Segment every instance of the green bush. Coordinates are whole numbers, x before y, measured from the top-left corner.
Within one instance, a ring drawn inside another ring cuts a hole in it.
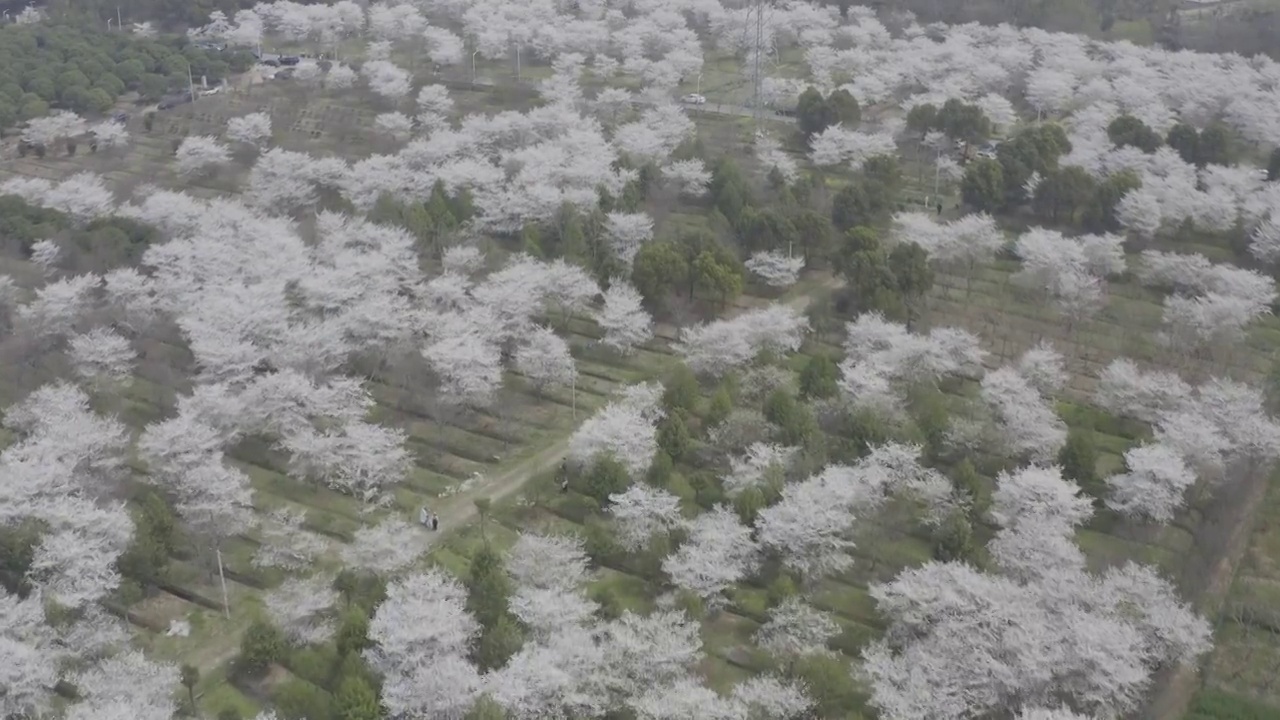
[[[378,696],[376,692],[366,681],[359,677],[350,677],[344,679],[339,686],[334,696],[335,712],[336,720],[380,720],[382,713]]]
[[[287,645],[282,632],[272,624],[261,619],[251,624],[242,637],[237,666],[240,672],[253,675],[259,674],[266,670],[267,666],[283,659],[287,650]]]
[[[340,658],[336,649],[332,644],[322,646],[311,646],[292,649],[283,660],[283,664],[295,675],[321,688],[329,688],[330,682]]]
[[[304,680],[295,678],[282,683],[273,694],[273,703],[278,714],[286,720],[337,720],[334,712],[335,704],[331,694]]]

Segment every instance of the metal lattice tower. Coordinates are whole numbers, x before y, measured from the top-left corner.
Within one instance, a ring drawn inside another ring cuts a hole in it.
[[[758,132],[763,117],[762,98],[762,77],[760,65],[764,49],[764,30],[763,19],[766,0],[752,0],[755,10],[755,38],[753,46],[752,71],[753,94],[752,99],[752,116]]]

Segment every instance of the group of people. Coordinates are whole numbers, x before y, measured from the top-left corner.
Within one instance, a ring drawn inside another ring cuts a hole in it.
[[[419,517],[419,523],[431,530],[438,530],[439,520],[438,516],[434,512],[430,512],[425,506],[420,508]]]

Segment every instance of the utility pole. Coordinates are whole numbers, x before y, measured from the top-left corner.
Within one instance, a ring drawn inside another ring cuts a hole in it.
[[[220,550],[220,548],[215,548],[224,606],[224,615],[228,620],[230,619],[228,594],[227,589]]]
[[[122,31],[123,29],[121,18],[120,8],[117,4],[116,8],[117,12],[117,16],[116,20],[117,20],[116,26],[118,30]]]

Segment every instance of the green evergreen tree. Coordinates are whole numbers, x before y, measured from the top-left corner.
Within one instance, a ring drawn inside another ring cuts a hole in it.
[[[690,434],[684,422],[679,414],[672,414],[662,420],[658,429],[657,441],[660,448],[674,460],[680,460],[688,452],[691,442]]]
[[[343,678],[334,696],[334,702],[337,720],[380,720],[383,716],[379,698],[376,692],[365,679],[357,676]]]
[[[1098,458],[1094,438],[1094,431],[1086,428],[1069,428],[1066,444],[1060,449],[1057,460],[1065,478],[1075,481],[1085,493],[1099,500],[1105,496],[1106,488],[1105,484],[1098,475],[1096,468]]]
[[[822,399],[835,396],[838,390],[839,369],[834,360],[825,354],[819,353],[809,359],[801,373],[799,381],[801,395],[807,399]]]

